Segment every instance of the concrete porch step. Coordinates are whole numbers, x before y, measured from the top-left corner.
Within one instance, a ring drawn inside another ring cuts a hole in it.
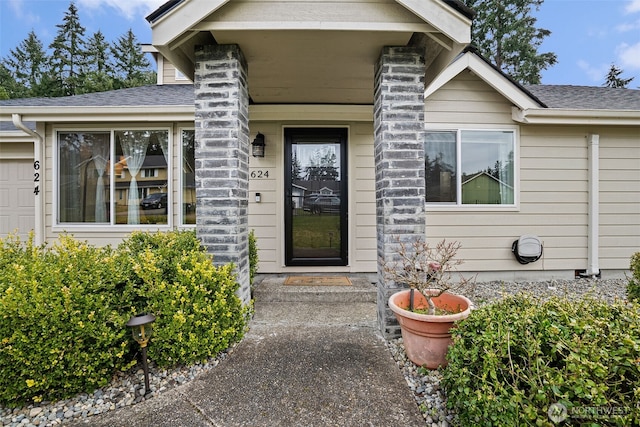
[[[262,302],[302,302],[325,303],[376,303],[377,291],[374,274],[331,274],[337,276],[347,276],[351,282],[351,286],[293,286],[283,284],[289,275],[275,274],[266,274],[257,276],[254,285],[254,300]],[[306,274],[303,276],[328,276],[328,274]],[[303,274],[290,274],[298,276]]]

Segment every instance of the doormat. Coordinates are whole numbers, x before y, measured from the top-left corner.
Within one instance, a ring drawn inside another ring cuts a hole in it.
[[[289,276],[284,280],[284,285],[295,286],[351,286],[351,282],[349,278],[344,276]]]

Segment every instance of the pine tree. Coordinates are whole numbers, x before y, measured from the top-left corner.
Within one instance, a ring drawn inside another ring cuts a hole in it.
[[[86,45],[86,66],[83,84],[79,91],[82,93],[89,93],[109,90],[113,89],[113,70],[110,62],[111,58],[111,46],[106,40],[101,31],[97,31],[93,36],[88,39]]]
[[[614,64],[612,64],[606,78],[605,82],[603,86],[613,88],[626,88],[634,79],[633,77],[626,79],[621,77],[623,70],[619,68]]]
[[[489,59],[495,66],[521,84],[539,84],[541,80],[541,72],[557,62],[557,56],[553,53],[538,53],[538,49],[545,38],[552,33],[548,30],[535,27],[537,19],[532,16],[533,10],[538,11],[544,0],[464,0],[465,4],[473,9],[476,13],[472,28],[472,43],[478,48],[482,55]]]
[[[32,29],[28,35],[15,49],[11,49],[8,56],[2,62],[6,69],[12,77],[15,85],[9,92],[10,98],[41,96],[47,96],[43,91],[43,78],[47,71],[49,60],[42,43]]]
[[[141,50],[138,42],[132,30],[130,28],[126,34],[122,36],[115,42],[111,48],[111,52],[113,57],[113,66],[115,74],[116,88],[121,88],[134,87],[149,84],[153,84],[156,80],[155,73],[149,69],[150,63]]]
[[[21,94],[24,88],[18,84],[12,74],[10,70],[2,63],[0,63],[0,100],[15,98],[21,97]]]
[[[84,79],[84,71],[87,61],[87,56],[85,48],[86,43],[84,37],[85,29],[80,23],[78,12],[73,0],[63,18],[63,23],[55,26],[59,29],[53,43],[49,47],[53,50],[51,59],[53,83],[51,96],[75,95],[79,92]]]

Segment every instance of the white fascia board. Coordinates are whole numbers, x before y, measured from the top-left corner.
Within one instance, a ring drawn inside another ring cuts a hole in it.
[[[85,106],[69,107],[5,107],[0,115],[0,121],[11,121],[12,114],[20,114],[24,122],[80,122],[84,123],[89,122],[96,123],[117,121],[128,122],[193,121],[195,117],[195,105],[185,106],[154,106],[145,105],[125,107],[120,106],[106,107],[89,107]]]
[[[459,44],[465,45],[471,43],[471,20],[459,12],[442,2],[430,0],[396,0],[397,2],[422,19],[433,26]]]
[[[431,95],[462,72],[466,70],[470,70],[504,97],[521,109],[526,109],[539,108],[539,105],[528,95],[521,90],[508,79],[489,65],[484,61],[471,52],[467,52],[453,62],[439,74],[425,90],[425,100]]]
[[[580,125],[628,126],[640,126],[640,111],[634,110],[583,110],[551,108],[537,108],[521,109],[513,106],[512,111],[512,119],[517,122],[527,124]]]
[[[184,2],[151,24],[152,32],[152,44],[155,46],[167,46],[173,41],[192,28],[209,15],[217,10],[230,0],[189,0]]]

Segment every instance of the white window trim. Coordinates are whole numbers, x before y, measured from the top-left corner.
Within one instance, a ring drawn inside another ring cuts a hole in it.
[[[451,203],[427,203],[425,200],[425,210],[428,212],[466,212],[470,211],[481,212],[497,212],[520,211],[520,134],[518,126],[507,125],[503,126],[497,125],[465,125],[446,123],[432,124],[428,123],[425,127],[425,132],[456,132],[456,159],[458,170],[461,163],[461,140],[460,136],[462,131],[495,131],[499,132],[512,131],[514,135],[514,203],[507,205],[500,205],[462,204],[461,172],[456,173],[456,199],[461,202]]]
[[[93,231],[98,232],[130,232],[134,230],[142,230],[147,231],[160,230],[165,231],[173,228],[173,201],[167,208],[167,224],[119,224],[75,223],[61,223],[59,217],[59,154],[58,137],[59,133],[72,132],[84,133],[99,132],[110,132],[110,156],[112,161],[115,157],[115,132],[126,130],[141,130],[160,131],[164,130],[168,132],[168,163],[167,190],[168,194],[173,194],[173,136],[173,127],[164,123],[157,124],[105,127],[86,127],[80,124],[76,126],[63,126],[54,128],[52,134],[53,186],[52,191],[53,203],[51,215],[52,219],[51,231],[56,233]],[[113,221],[115,213],[115,206],[113,202],[117,196],[115,185],[110,180],[110,217]]]

